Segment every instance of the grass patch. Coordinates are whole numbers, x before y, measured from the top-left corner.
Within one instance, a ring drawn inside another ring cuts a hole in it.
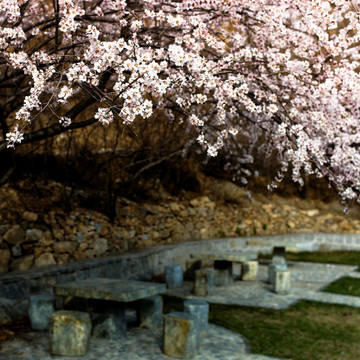
[[[325,288],[321,291],[325,292],[345,295],[360,296],[360,279],[356,278],[348,277],[344,277],[335,281],[330,284]]]
[[[296,360],[352,360],[360,358],[360,329],[358,325],[360,321],[360,309],[340,305],[326,304],[308,301],[302,301],[288,309],[281,311],[248,307],[210,304],[210,322],[224,327],[241,334],[249,341],[252,352],[265,355]],[[182,311],[182,300],[164,297],[164,308],[166,312],[173,311]]]
[[[310,262],[323,263],[339,264],[352,265],[360,267],[360,251],[330,251],[328,252],[300,252],[296,253],[288,252],[286,254],[286,259],[289,261]],[[272,254],[259,254],[259,259],[272,259]]]

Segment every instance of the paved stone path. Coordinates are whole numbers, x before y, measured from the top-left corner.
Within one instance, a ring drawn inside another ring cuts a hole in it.
[[[257,281],[253,282],[236,281],[233,286],[225,288],[215,288],[215,295],[203,298],[211,302],[252,306],[279,309],[285,309],[301,299],[305,299],[360,307],[360,297],[348,296],[319,292],[329,283],[344,276],[352,276],[360,279],[360,273],[356,271],[356,267],[352,266],[303,263],[289,263],[292,280],[292,289],[289,295],[278,295],[273,292],[271,286],[266,283],[267,277],[267,266],[263,264],[259,266],[259,273]],[[115,359],[138,360],[169,360],[173,358],[164,355],[161,350],[162,334],[161,327],[157,331],[135,328],[128,330],[128,337],[123,342],[91,338],[90,350],[86,356],[79,358],[57,357],[49,355],[49,337],[47,332],[31,332],[18,339],[4,343],[0,349],[0,360],[48,360],[53,359],[72,360],[76,359],[89,360],[111,360]],[[201,339],[201,352],[194,360],[281,360],[274,358],[253,354],[252,355],[246,341],[241,335],[211,324],[210,323],[207,335]],[[191,294],[191,284],[186,282],[184,288],[168,291],[168,293],[185,298],[195,298]]]
[[[27,334],[21,338],[3,344],[0,350],[0,360],[72,360],[76,359],[80,360],[112,360],[116,359],[131,360],[169,360],[174,358],[164,355],[161,350],[162,336],[162,329],[152,330],[133,328],[128,331],[127,337],[123,342],[104,339],[91,338],[90,349],[87,355],[83,357],[65,357],[51,356],[49,353],[49,335],[45,332],[32,332]],[[201,350],[199,355],[193,360],[262,360],[277,359],[264,356],[249,354],[249,349],[245,339],[240,335],[220,327],[210,324],[208,328],[207,336],[201,339]]]
[[[271,285],[267,283],[267,265],[260,265],[257,280],[253,282],[235,281],[233,286],[229,287],[216,287],[213,295],[202,298],[207,301],[215,303],[251,306],[274,309],[286,309],[291,305],[302,299],[360,307],[360,297],[340,295],[320,292],[328,284],[344,276],[360,277],[360,272],[356,272],[357,266],[355,266],[293,262],[288,262],[288,269],[291,273],[292,289],[288,295],[279,295],[274,293]],[[169,294],[188,299],[197,298],[191,294],[192,290],[192,284],[186,281],[183,289],[173,289],[168,291]]]

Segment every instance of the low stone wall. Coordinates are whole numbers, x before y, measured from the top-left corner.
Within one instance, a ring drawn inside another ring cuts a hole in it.
[[[310,233],[306,234],[283,235],[263,237],[254,237],[246,239],[246,246],[247,250],[250,250],[264,253],[268,253],[272,251],[273,246],[285,246],[288,251],[296,252],[307,251],[323,251],[346,250],[360,250],[360,234],[345,234]]]
[[[113,278],[147,280],[163,274],[165,265],[175,263],[185,265],[190,253],[213,251],[224,252],[228,251],[255,252],[271,253],[273,246],[278,245],[286,246],[289,250],[298,251],[335,250],[339,249],[346,250],[360,250],[360,234],[330,234],[315,233],[311,234],[304,234],[273,236],[230,238],[215,240],[209,240],[154,247],[140,252],[124,255],[91,260],[82,260],[57,266],[46,266],[8,273],[0,274],[0,320],[7,320],[27,314],[28,298],[31,293],[52,293],[54,284],[91,277],[106,277]]]

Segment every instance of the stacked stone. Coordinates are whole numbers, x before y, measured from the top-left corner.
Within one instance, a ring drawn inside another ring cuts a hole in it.
[[[246,201],[250,201],[245,190],[229,182],[212,179],[205,184],[212,194],[213,200],[206,196],[198,196],[190,200],[177,198],[166,194],[155,204],[138,204],[125,199],[119,199],[116,205],[116,220],[112,223],[109,218],[97,211],[77,209],[67,214],[60,211],[24,211],[23,192],[5,186],[0,188],[0,197],[2,201],[0,205],[0,273],[9,271],[26,270],[32,267],[51,265],[60,265],[74,260],[89,259],[110,255],[120,254],[131,250],[157,245],[224,237],[282,234],[298,232],[305,233],[313,232],[360,233],[360,220],[346,218],[331,210],[326,215],[317,209],[301,210],[289,198],[284,205],[276,199],[270,199],[265,203],[254,196],[255,201],[249,203],[249,207],[243,206]],[[321,246],[328,249],[349,248],[360,249],[360,243],[358,239],[348,241],[340,238],[336,241]],[[59,192],[63,190],[61,184],[54,183],[45,190],[54,192],[51,198],[56,202],[60,202]],[[32,201],[42,202],[34,197]],[[222,200],[229,200],[227,205]]]

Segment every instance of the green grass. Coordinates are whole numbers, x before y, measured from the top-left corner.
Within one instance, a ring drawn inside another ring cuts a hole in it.
[[[233,306],[215,305],[211,307],[210,321],[234,331],[241,333],[249,342],[253,353],[260,353],[265,355],[283,358],[290,358],[295,360],[346,359],[356,359],[360,357],[360,329],[354,320],[360,321],[360,310],[343,306],[323,304],[314,302],[303,301],[288,309],[281,311]]]
[[[360,279],[356,278],[348,277],[344,277],[342,278],[337,280],[328,285],[325,289],[321,290],[324,292],[334,293],[339,294],[356,296],[360,296]]]
[[[311,262],[321,263],[344,264],[349,265],[360,266],[360,251],[330,251],[328,252],[304,252],[294,253],[290,252],[286,253],[286,258],[288,261]],[[272,259],[272,254],[259,254],[259,259]]]
[[[224,327],[241,334],[249,341],[252,353],[256,353],[271,356],[287,359],[300,360],[352,360],[360,358],[360,309],[353,308],[345,306],[319,303],[308,301],[302,301],[288,309],[281,311],[247,307],[210,304],[210,322]],[[164,312],[175,311],[182,311],[182,300],[164,297]]]

